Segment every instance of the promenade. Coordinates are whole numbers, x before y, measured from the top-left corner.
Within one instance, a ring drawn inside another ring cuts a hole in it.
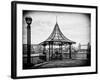
[[[37,65],[34,67],[38,69],[39,68],[51,68],[64,67],[72,67],[85,66],[89,66],[88,62],[89,63],[87,60],[83,60],[77,59],[79,60],[69,59],[65,59],[63,60],[54,60],[47,62],[39,64],[41,65]]]

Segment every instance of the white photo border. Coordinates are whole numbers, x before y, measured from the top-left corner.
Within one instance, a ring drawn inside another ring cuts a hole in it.
[[[97,7],[95,6],[81,6],[73,5],[55,4],[53,5],[50,3],[51,4],[47,3],[40,3],[24,2],[18,2],[14,1],[13,3],[16,7],[16,14],[15,12],[16,20],[16,28],[17,34],[15,34],[16,36],[16,41],[17,39],[16,46],[16,58],[15,58],[17,63],[16,64],[16,68],[15,66],[16,70],[13,72],[17,73],[15,75],[16,78],[27,77],[45,76],[62,75],[76,74],[93,73],[97,73],[97,31],[96,33],[97,29]],[[91,66],[79,67],[73,67],[61,68],[57,68],[41,69],[35,69],[23,70],[22,55],[23,55],[22,52],[22,19],[23,13],[22,15],[23,10],[28,10],[43,11],[47,11],[64,12],[72,12],[83,13],[87,13],[91,14]],[[15,2],[16,4],[16,5],[14,4]],[[15,54],[14,52],[13,55]]]

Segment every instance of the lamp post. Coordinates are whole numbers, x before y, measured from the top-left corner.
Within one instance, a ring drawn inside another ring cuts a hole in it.
[[[30,67],[31,65],[31,26],[30,26],[32,22],[32,18],[31,17],[27,17],[25,18],[27,25],[27,67]]]

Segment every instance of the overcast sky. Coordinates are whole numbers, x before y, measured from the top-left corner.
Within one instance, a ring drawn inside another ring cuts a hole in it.
[[[48,12],[32,11],[23,11],[23,43],[26,44],[27,42],[27,25],[25,21],[25,17],[28,16],[32,17],[31,32],[31,42],[32,44],[36,44],[40,43],[48,38],[49,36],[52,32],[56,23],[56,15],[57,17],[57,22],[59,26],[60,29],[65,36],[69,39],[76,42],[76,45],[80,44],[78,43],[84,44],[88,44],[86,43],[90,42],[90,28],[91,30],[90,21],[90,16],[89,14],[79,13],[71,13],[67,12],[69,13],[65,12],[67,13],[55,12]]]

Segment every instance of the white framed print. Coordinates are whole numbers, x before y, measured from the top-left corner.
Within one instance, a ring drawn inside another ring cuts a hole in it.
[[[54,3],[48,3],[32,2],[16,1],[12,1],[11,5],[12,13],[12,30],[11,37],[12,35],[11,43],[12,47],[11,58],[12,56],[11,63],[11,77],[15,79],[24,78],[46,77],[55,76],[79,75],[82,74],[96,74],[97,72],[97,6],[81,5],[60,4]]]

